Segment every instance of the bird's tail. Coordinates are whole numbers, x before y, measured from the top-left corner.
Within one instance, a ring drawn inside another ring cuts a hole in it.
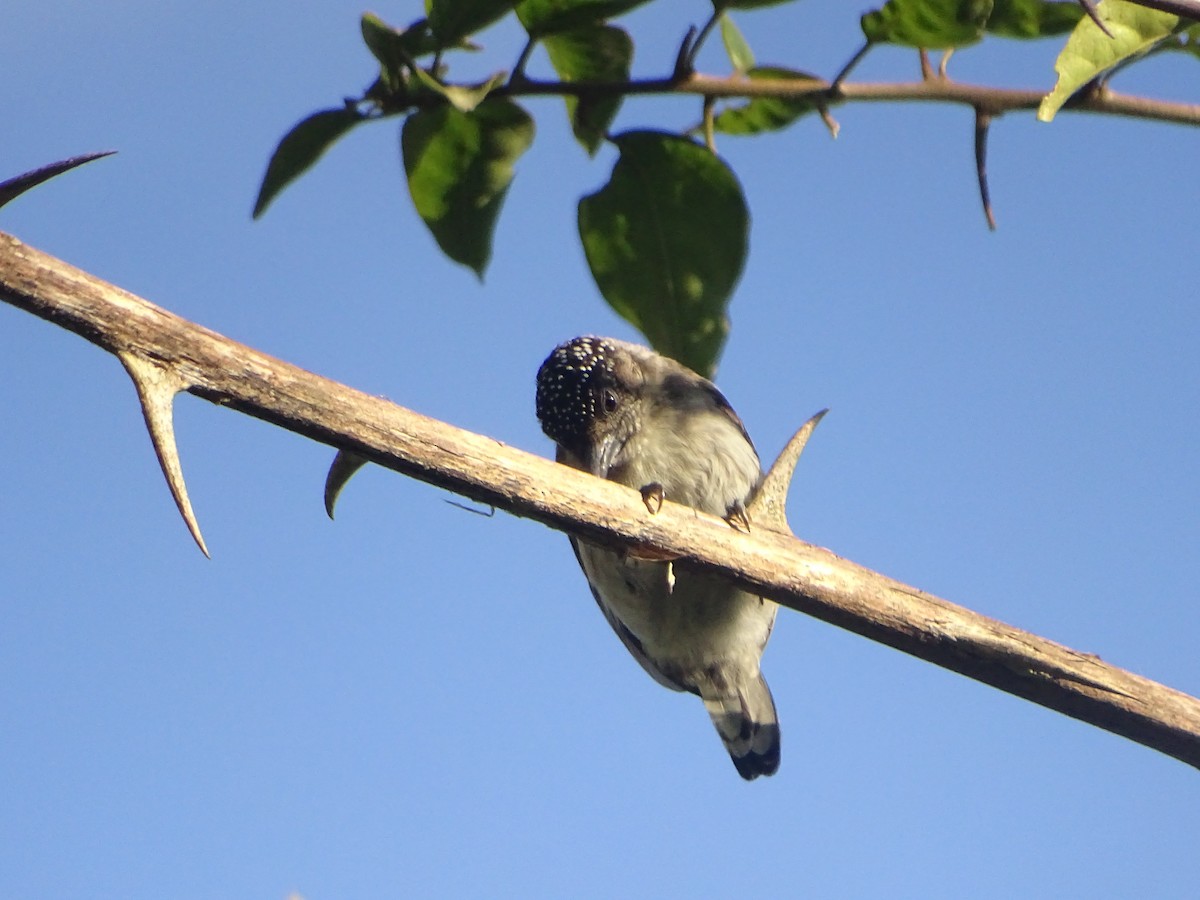
[[[761,775],[772,775],[777,771],[780,760],[780,731],[774,702],[768,685],[760,674],[753,680],[735,686],[710,696],[702,690],[702,698],[706,708],[739,773],[744,779],[751,780]]]

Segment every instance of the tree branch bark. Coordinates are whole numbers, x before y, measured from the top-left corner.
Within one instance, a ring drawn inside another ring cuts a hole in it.
[[[657,515],[649,515],[638,493],[410,411],[288,364],[174,315],[6,235],[0,233],[0,299],[76,333],[121,358],[142,390],[185,390],[333,446],[359,453],[373,462],[513,513],[608,545],[653,548],[681,558],[677,565],[695,565],[724,575],[791,608],[1130,739],[1200,768],[1200,700],[1100,660],[945,601],[799,540],[759,528],[747,536],[724,522],[667,501]]]
[[[750,79],[738,76],[715,76],[696,73],[681,79],[673,77],[606,82],[570,82],[523,79],[495,91],[493,96],[574,96],[595,98],[643,95],[688,95],[729,99],[771,97],[794,99],[812,98],[831,106],[844,103],[905,101],[954,104],[986,109],[995,116],[1008,111],[1035,111],[1048,91],[997,87],[936,78],[912,82],[831,82],[816,78],[774,79]],[[1200,104],[1179,102],[1125,94],[1106,89],[1081,92],[1064,106],[1064,110],[1129,117],[1200,126]]]

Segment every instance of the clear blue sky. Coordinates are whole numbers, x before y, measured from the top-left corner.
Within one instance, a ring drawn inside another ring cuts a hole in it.
[[[0,897],[180,898],[550,897],[789,896],[839,897],[1195,896],[1200,777],[1172,759],[799,615],[783,612],[764,662],[783,719],[784,761],[777,777],[748,784],[737,778],[698,702],[653,685],[597,613],[563,535],[524,520],[466,514],[441,491],[375,468],[357,476],[331,523],[320,506],[330,449],[186,395],[176,405],[183,464],[213,560],[193,547],[161,481],[129,382],[114,357],[8,305],[0,312]],[[832,407],[801,464],[790,515],[802,537],[898,578],[1190,692],[1200,694],[1200,516],[1196,130],[1063,114],[1053,126],[1014,114],[996,124],[990,169],[1000,231],[986,231],[975,194],[970,113],[957,107],[843,107],[836,142],[812,119],[770,139],[721,141],[753,209],[752,247],[719,380],[768,458],[815,409]],[[248,215],[270,150],[296,119],[360,90],[373,75],[352,3],[9,2],[1,35],[0,178],[84,151],[121,151],[28,194],[0,212],[0,228],[186,317],[323,374],[523,448],[549,454],[533,414],[533,373],[551,346],[581,332],[634,336],[600,301],[576,244],[575,200],[607,179],[612,152],[589,161],[570,139],[558,100],[534,101],[538,140],[519,165],[485,285],[443,258],[411,210],[400,171],[395,121],[360,130],[252,224]],[[856,48],[859,5],[811,0],[738,18],[760,59],[831,75]],[[950,67],[956,78],[1049,88],[1055,46],[1003,44],[959,53]],[[701,22],[708,4],[693,0],[635,14],[641,74],[665,72],[686,22]],[[1181,99],[1200,99],[1200,66],[1180,57],[1117,85]],[[617,127],[693,122],[696,102],[628,103]],[[511,25],[494,29],[472,71],[511,65],[520,37]],[[913,55],[884,50],[863,65],[862,79],[910,78]],[[373,8],[395,23],[415,17],[414,3]]]

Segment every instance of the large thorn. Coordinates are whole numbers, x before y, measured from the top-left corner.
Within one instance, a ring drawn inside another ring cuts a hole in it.
[[[974,146],[978,185],[981,202],[988,226],[991,231],[996,230],[996,222],[991,202],[986,168],[987,154],[987,143],[992,115],[981,107],[976,107],[975,112]]]
[[[0,206],[3,206],[26,191],[62,173],[96,159],[114,154],[117,151],[102,151],[104,152],[91,153],[56,162],[25,173],[0,183]]]
[[[334,507],[342,489],[354,474],[368,462],[366,458],[355,452],[346,450],[338,450],[327,476],[324,491],[324,502],[326,511],[329,518],[334,519]]]
[[[795,467],[813,431],[828,409],[823,409],[805,422],[790,440],[771,467],[755,495],[749,503],[747,510],[755,524],[780,533],[792,534],[786,516],[786,502]]]
[[[117,354],[135,384],[148,430],[161,467],[177,507],[190,533],[206,557],[210,556],[192,508],[183,476],[173,428],[173,402],[175,395],[187,387],[182,379],[171,369],[128,351],[119,351]]]

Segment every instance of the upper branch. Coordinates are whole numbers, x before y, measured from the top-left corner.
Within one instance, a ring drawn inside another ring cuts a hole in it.
[[[474,499],[608,545],[650,547],[731,578],[743,586],[790,607],[1133,740],[1200,768],[1200,700],[1053,642],[965,609],[841,558],[827,550],[760,528],[747,536],[717,519],[667,501],[657,515],[649,515],[639,493],[429,418],[303,370],[185,320],[0,233],[0,298],[79,334],[122,358],[137,357],[169,371],[172,385]]]
[[[692,74],[683,78],[638,79],[608,82],[523,80],[496,91],[501,96],[586,96],[590,97],[677,94],[721,98],[779,97],[820,99],[826,104],[883,101],[914,101],[957,104],[986,109],[994,115],[1009,111],[1036,110],[1045,95],[1045,91],[991,87],[936,78],[914,82],[881,83],[849,82],[834,83],[819,79],[748,79],[736,76],[720,77],[701,74]],[[1063,109],[1194,125],[1200,125],[1200,104],[1169,101],[1118,93],[1107,89],[1083,92],[1071,100]]]

